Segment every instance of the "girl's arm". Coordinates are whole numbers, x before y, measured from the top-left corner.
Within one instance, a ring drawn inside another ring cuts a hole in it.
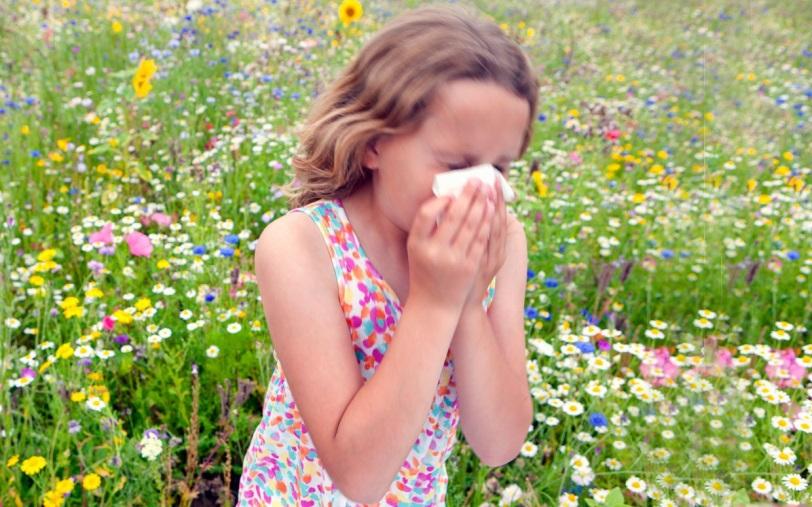
[[[484,311],[481,303],[464,308],[451,347],[460,412],[460,424],[466,440],[483,463],[489,466],[500,466],[513,460],[518,454],[525,440],[533,415],[533,406],[526,373],[526,354],[524,328],[524,304],[527,273],[527,250],[524,229],[515,217],[508,215],[509,232],[506,241],[506,260],[497,274],[496,292],[488,313]]]
[[[269,224],[258,240],[255,252],[255,269],[263,306],[273,344],[299,411],[316,448],[321,461],[334,483],[345,496],[356,502],[373,503],[379,501],[390,487],[418,436],[428,415],[461,309],[452,309],[421,295],[412,287],[390,346],[375,373],[366,383],[361,375],[344,313],[339,303],[334,271],[322,237],[310,218],[300,213],[290,213]]]

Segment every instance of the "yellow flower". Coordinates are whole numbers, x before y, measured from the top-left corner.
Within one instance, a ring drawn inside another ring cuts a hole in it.
[[[132,316],[128,313],[122,310],[116,310],[112,316],[117,322],[124,324],[130,324],[133,320]]]
[[[664,169],[662,165],[658,164],[655,164],[649,169],[649,173],[656,175],[663,173]]]
[[[69,138],[65,138],[57,140],[57,144],[60,150],[65,151],[67,151],[68,147],[68,144],[70,140]]]
[[[96,287],[93,287],[86,291],[86,297],[91,298],[98,298],[104,296],[104,292],[100,289]]]
[[[61,302],[59,304],[61,308],[65,309],[69,309],[77,306],[79,302],[78,298],[72,296],[66,298]]]
[[[42,373],[54,363],[50,360],[47,360],[42,363],[38,369],[38,373]]]
[[[41,262],[46,262],[50,260],[55,256],[56,252],[56,250],[52,248],[41,251],[38,255],[37,260]]]
[[[101,482],[100,476],[94,473],[91,473],[86,475],[83,479],[82,484],[83,488],[88,491],[92,491],[96,489],[100,486]]]
[[[28,125],[23,125],[20,130],[21,134],[23,135],[27,135],[30,133],[30,129]]]
[[[64,503],[64,498],[63,494],[56,490],[50,490],[45,493],[43,499],[43,507],[61,507]]]
[[[354,21],[359,20],[363,13],[363,8],[361,3],[357,0],[343,0],[339,8],[339,16],[342,22],[345,26]]]
[[[659,152],[658,150],[657,156],[661,159],[667,159],[668,157],[668,153],[664,150],[660,150]]]
[[[170,263],[166,260],[164,259],[160,259],[157,264],[157,268],[162,270],[170,267]]]
[[[33,456],[23,461],[21,466],[21,470],[25,473],[30,476],[36,475],[38,472],[44,468],[46,464],[46,460],[41,456]]]
[[[75,402],[80,402],[85,400],[86,396],[84,392],[79,391],[71,393],[71,400]]]
[[[157,70],[154,60],[150,59],[142,59],[133,77],[132,83],[137,97],[142,98],[146,97],[148,95],[152,88],[150,81]]]
[[[762,205],[764,205],[768,204],[772,201],[772,197],[770,195],[766,194],[762,194],[757,198],[757,202]]]
[[[72,357],[74,353],[74,350],[70,344],[66,343],[60,346],[55,353],[56,357],[60,359],[68,359]]]
[[[69,478],[59,481],[58,481],[55,487],[55,491],[59,492],[61,494],[70,493],[74,488],[74,482],[72,478]]]
[[[95,382],[100,381],[104,378],[100,372],[91,372],[86,375],[88,379],[93,381]],[[93,394],[92,391],[91,394]]]
[[[527,37],[528,39],[533,37],[535,34],[535,30],[531,27],[527,29]]]
[[[84,312],[84,308],[80,306],[73,306],[64,310],[63,314],[66,318],[79,317],[83,316]]]
[[[638,193],[633,194],[631,198],[632,202],[633,202],[637,204],[644,202],[646,198],[644,194],[638,192]]]
[[[711,112],[706,112],[704,116],[707,121],[713,121],[714,119],[714,114]]]
[[[151,83],[147,80],[139,80],[134,77],[133,84],[137,98],[145,98],[150,92],[152,88]]]
[[[148,308],[152,306],[151,304],[151,300],[148,298],[140,298],[135,304],[136,309],[140,311],[143,311]]]
[[[783,158],[788,161],[792,161],[794,157],[793,153],[788,151],[787,151],[783,153]]]
[[[44,284],[44,279],[40,276],[36,275],[29,277],[29,282],[32,285],[36,286],[40,286]]]
[[[113,21],[111,28],[114,33],[119,33],[121,32],[123,28],[122,24],[119,21],[115,20],[117,21]]]
[[[7,468],[11,468],[15,466],[19,461],[19,455],[13,455],[7,460],[6,464]]]
[[[747,188],[748,192],[750,192],[757,186],[757,182],[756,180],[751,178],[747,182]]]
[[[543,181],[543,176],[541,171],[533,171],[531,176],[536,186],[538,193],[540,197],[546,197],[548,192],[548,187]]]

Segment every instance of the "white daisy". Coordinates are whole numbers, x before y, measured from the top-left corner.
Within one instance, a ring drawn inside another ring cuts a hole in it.
[[[709,329],[713,328],[713,325],[711,321],[703,317],[704,318],[695,319],[693,322],[695,326],[704,329]]]
[[[215,345],[212,345],[206,349],[206,355],[210,358],[214,358],[218,357],[220,349]]]
[[[86,402],[86,406],[90,409],[96,411],[100,411],[107,406],[103,400],[96,396],[90,396]]]
[[[772,454],[772,457],[775,463],[781,465],[788,465],[793,464],[796,460],[796,455],[790,448],[786,447]]]
[[[537,454],[538,448],[536,445],[531,442],[527,441],[523,445],[520,452],[522,456],[529,457],[533,457]]]
[[[808,484],[807,480],[803,478],[798,474],[788,474],[782,478],[783,484],[788,488],[794,491],[802,491],[806,490]]]
[[[790,334],[785,331],[781,329],[770,332],[770,336],[773,338],[780,341],[787,341],[791,338]]]
[[[751,484],[752,489],[757,493],[763,495],[769,495],[772,491],[773,488],[770,482],[758,476]]]
[[[773,416],[771,419],[771,423],[774,428],[778,429],[783,432],[787,432],[792,430],[792,424],[789,418],[779,416]]]
[[[786,331],[791,331],[794,329],[794,325],[788,322],[784,321],[779,321],[774,325],[780,329]]]
[[[241,324],[237,322],[233,322],[235,323],[232,323],[227,326],[227,330],[230,334],[234,334],[240,331],[241,329]]]
[[[582,404],[576,401],[571,400],[564,403],[562,410],[567,414],[571,416],[577,416],[583,414],[584,408]]]
[[[651,320],[649,323],[651,326],[659,330],[664,330],[668,328],[668,324],[667,323],[660,320]]]
[[[652,339],[663,339],[665,335],[659,329],[653,328],[655,329],[649,329],[645,331],[645,336]]]
[[[702,309],[698,311],[698,312],[700,316],[705,318],[708,319],[712,319],[716,317],[716,313],[712,311],[706,309]]]
[[[646,482],[636,476],[632,476],[627,479],[625,484],[628,489],[633,492],[638,494],[643,493],[646,489]]]

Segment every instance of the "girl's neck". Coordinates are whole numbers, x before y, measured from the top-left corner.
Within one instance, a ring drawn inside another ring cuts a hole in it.
[[[380,254],[373,261],[384,262],[398,266],[407,266],[406,246],[408,237],[408,231],[404,231],[390,221],[375,198],[373,185],[373,181],[369,180],[350,195],[343,199],[344,208],[356,234],[370,257]]]

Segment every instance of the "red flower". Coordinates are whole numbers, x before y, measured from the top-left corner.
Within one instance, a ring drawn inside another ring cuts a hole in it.
[[[616,129],[611,129],[613,130],[608,130],[605,134],[605,138],[610,141],[613,141],[618,139],[620,135],[620,131]]]

